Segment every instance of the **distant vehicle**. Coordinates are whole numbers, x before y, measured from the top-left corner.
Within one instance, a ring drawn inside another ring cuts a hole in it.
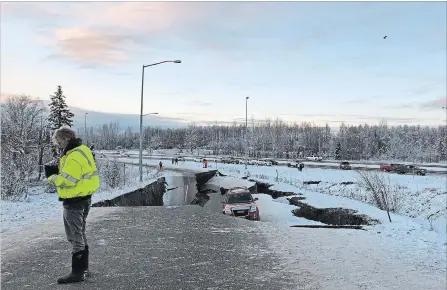
[[[222,163],[229,164],[239,164],[239,160],[232,157],[228,157],[230,158],[226,158],[222,159]]]
[[[263,160],[259,160],[258,163],[258,165],[263,166],[272,166],[272,163],[269,161]]]
[[[239,160],[233,157],[228,157],[230,158],[226,158],[222,159],[222,163],[233,164],[239,164]]]
[[[185,162],[186,161],[185,157],[178,157],[177,160],[180,161]]]
[[[301,163],[301,162],[297,160],[298,161],[293,161],[289,160],[287,163],[288,168],[289,167],[298,168]]]
[[[312,161],[322,161],[323,158],[320,156],[308,156],[310,157],[305,157],[305,160]]]
[[[247,163],[247,165],[258,165],[258,161],[256,160],[248,160]]]
[[[259,221],[260,219],[259,210],[255,202],[259,198],[253,198],[248,188],[244,187],[235,187],[227,191],[222,202],[222,211],[224,215],[227,215],[244,218],[250,220],[254,220]]]
[[[351,170],[352,168],[349,162],[341,162],[340,165],[340,169],[343,170]]]
[[[269,159],[265,158],[267,159],[263,159],[263,161],[270,162],[272,166],[273,165],[279,165],[278,161],[277,161],[273,159]]]
[[[394,171],[399,174],[404,174],[409,173],[424,176],[426,175],[426,170],[413,165],[402,165],[398,167],[394,170]]]
[[[202,158],[194,158],[193,161],[196,162],[202,162],[205,160]]]
[[[402,164],[380,164],[380,170],[386,172],[390,172],[395,171],[396,168],[402,166]]]
[[[290,159],[287,163],[287,167],[297,167],[298,165],[298,163],[294,161],[290,161]]]

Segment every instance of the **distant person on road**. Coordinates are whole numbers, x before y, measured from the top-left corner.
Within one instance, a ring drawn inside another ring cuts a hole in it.
[[[52,138],[53,144],[59,149],[63,151],[58,165],[49,165],[45,166],[45,173],[49,183],[55,185],[57,189],[59,200],[63,202],[63,218],[66,236],[72,247],[72,262],[70,274],[57,280],[59,284],[73,283],[83,281],[88,272],[88,267],[89,249],[86,237],[86,221],[90,208],[92,194],[98,190],[100,185],[99,177],[95,161],[91,150],[86,145],[82,144],[82,140],[76,137],[76,133],[70,127],[64,126],[55,131]]]
[[[172,165],[174,165],[175,160],[176,159],[172,158]]]
[[[207,168],[208,164],[208,162],[205,158],[204,160],[204,168]]]
[[[302,171],[304,167],[304,164],[302,163],[301,162],[298,166],[299,171]]]
[[[175,165],[178,165],[178,158],[175,158]]]
[[[163,164],[161,160],[159,163],[159,170],[162,171],[163,171]]]

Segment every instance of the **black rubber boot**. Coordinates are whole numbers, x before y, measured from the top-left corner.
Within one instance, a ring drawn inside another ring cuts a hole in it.
[[[60,278],[56,281],[60,284],[63,284],[80,282],[84,281],[84,270],[85,250],[72,254],[72,270],[70,274],[66,276]]]
[[[84,274],[85,272],[85,277],[88,277],[90,274],[88,267],[89,269],[89,247],[90,246],[86,245],[84,250],[84,254],[82,262],[83,268]]]

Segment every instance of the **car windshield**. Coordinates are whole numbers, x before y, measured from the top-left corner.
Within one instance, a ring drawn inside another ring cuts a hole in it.
[[[227,204],[228,203],[230,204],[237,203],[244,203],[253,201],[251,195],[248,193],[241,193],[239,194],[233,194],[229,195]]]

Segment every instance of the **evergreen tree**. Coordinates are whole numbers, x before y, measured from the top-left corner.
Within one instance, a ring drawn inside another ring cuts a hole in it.
[[[341,144],[339,141],[336,146],[335,153],[335,158],[336,160],[340,160],[341,158]]]
[[[50,113],[48,118],[51,125],[51,129],[54,131],[64,125],[70,126],[71,128],[73,122],[72,117],[73,119],[74,114],[70,112],[66,103],[65,98],[61,86],[57,86],[57,90],[51,97],[51,103],[49,104],[50,108]]]
[[[437,147],[438,151],[438,155],[441,160],[446,160],[447,158],[447,152],[446,148],[445,139],[444,140],[440,138],[438,142],[438,146]]]

